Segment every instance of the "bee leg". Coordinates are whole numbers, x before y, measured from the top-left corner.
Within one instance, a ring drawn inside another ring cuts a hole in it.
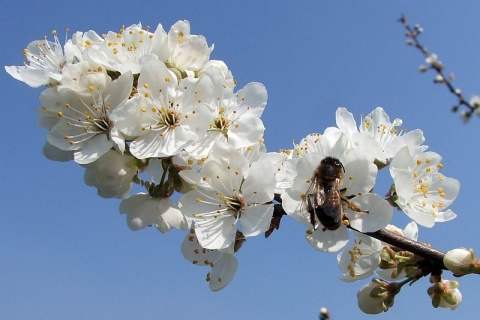
[[[314,230],[316,230],[316,223],[315,218],[316,212],[315,214],[315,210],[313,207],[313,209],[309,211],[310,215],[310,221],[312,225]]]
[[[312,199],[314,196],[313,194],[309,194],[307,197],[307,206],[311,208],[311,209],[307,211],[310,213],[310,221],[312,225],[314,230],[316,230],[316,223],[315,219],[316,213],[314,202]]]
[[[369,211],[363,210],[353,203],[346,199],[342,198],[342,202],[343,200],[347,205],[347,207],[353,211],[358,212],[367,213],[368,215]]]

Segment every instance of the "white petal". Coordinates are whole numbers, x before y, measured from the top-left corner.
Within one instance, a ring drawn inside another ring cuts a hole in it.
[[[220,216],[222,217],[202,220],[195,220],[195,232],[197,236],[199,242],[203,248],[210,249],[223,249],[233,244],[235,237],[237,229],[235,225],[235,218],[232,216]]]
[[[264,232],[269,228],[273,212],[273,205],[258,205],[256,206],[249,206],[245,212],[241,214],[240,222],[242,233],[247,237],[251,236],[255,236]]]
[[[272,200],[274,196],[274,189],[276,184],[275,175],[274,175],[276,171],[274,166],[265,162],[256,161],[251,165],[250,169],[249,174],[243,183],[241,189],[242,193],[246,198],[249,204],[254,203],[262,204]]]
[[[128,99],[131,94],[132,90],[133,82],[133,76],[131,72],[128,72],[121,75],[115,80],[110,83],[103,94],[105,101],[105,105],[110,105],[110,111]]]
[[[186,218],[181,212],[175,204],[168,198],[161,198],[158,204],[158,210],[161,214],[156,224],[158,230],[163,233],[167,232],[171,227],[174,227],[181,230],[185,230],[189,228],[189,223]]]
[[[157,200],[152,200],[148,194],[141,193],[125,199],[121,202],[119,210],[123,214],[127,213],[127,224],[132,231],[136,231],[144,228],[155,223],[158,217],[159,213],[157,209]]]
[[[209,285],[210,289],[215,292],[220,290],[227,286],[233,279],[238,267],[238,263],[236,259],[233,254],[223,254],[220,260],[216,261],[214,265],[210,274],[210,278]]]
[[[301,210],[302,206],[302,201],[298,193],[289,188],[285,190],[284,194],[282,194],[282,206],[287,214],[303,224],[307,227],[312,227],[310,220],[310,213]]]
[[[418,228],[417,224],[413,221],[407,224],[407,225],[403,230],[404,236],[415,241],[418,239]]]
[[[336,114],[336,123],[338,128],[344,132],[348,134],[352,134],[358,131],[356,123],[352,113],[349,112],[346,108],[342,107],[341,107],[337,109]]]
[[[239,90],[236,94],[238,103],[237,108],[240,109],[246,109],[248,113],[255,117],[259,118],[262,114],[267,102],[268,96],[266,89],[263,84],[255,82],[251,82],[246,85],[243,89]]]
[[[58,148],[54,146],[47,141],[44,146],[42,150],[42,152],[47,159],[60,162],[66,162],[72,160],[73,160],[73,152],[71,151],[65,151]]]
[[[74,153],[74,159],[76,163],[83,164],[87,164],[92,162],[96,160],[103,155],[109,150],[113,147],[113,141],[109,140],[106,134],[99,134],[88,140],[88,142],[82,146],[82,148]]]
[[[191,230],[186,236],[183,241],[181,247],[181,251],[184,257],[191,262],[196,265],[201,266],[210,266],[210,263],[214,262],[219,260],[223,254],[223,253],[217,250],[204,249],[199,243],[194,231],[195,230]]]
[[[347,208],[348,213],[347,213],[351,226],[355,229],[361,232],[374,232],[387,226],[393,217],[393,209],[388,202],[377,195],[372,193],[368,193],[354,198],[350,201],[363,211],[369,211],[367,212],[356,212]]]
[[[338,229],[333,231],[329,230],[324,231],[320,228],[315,230],[310,234],[308,231],[306,234],[306,238],[309,243],[317,250],[327,252],[334,252],[338,251],[344,247],[348,243],[349,239],[349,235],[345,226],[340,226]]]
[[[347,188],[345,196],[351,195],[355,195],[368,192],[372,189],[375,183],[378,170],[376,166],[371,160],[372,158],[366,153],[359,149],[348,149],[340,160],[342,161],[345,171],[342,188]]]
[[[454,212],[449,209],[446,211],[442,212],[438,212],[435,216],[435,222],[445,222],[450,221],[456,218],[457,216]]]
[[[156,131],[152,130],[136,139],[130,144],[130,151],[136,158],[142,159],[160,157],[166,157],[178,154],[181,150],[192,142],[196,140],[197,137],[195,133],[186,131],[181,127],[177,127],[168,131],[164,136],[160,136]]]
[[[237,148],[241,148],[250,146],[256,143],[260,140],[263,135],[265,128],[262,121],[259,118],[251,116],[242,116],[232,123],[230,128],[228,132],[228,141],[233,144]]]

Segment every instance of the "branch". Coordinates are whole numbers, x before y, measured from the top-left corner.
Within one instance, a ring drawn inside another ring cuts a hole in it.
[[[467,121],[480,106],[480,105],[469,103],[463,95],[461,89],[457,88],[452,84],[453,76],[445,76],[444,71],[445,67],[443,63],[437,59],[436,55],[429,52],[425,46],[418,39],[419,35],[423,32],[423,28],[418,25],[411,27],[404,14],[399,20],[406,29],[407,44],[415,47],[420,50],[429,63],[431,69],[432,69],[438,74],[434,82],[438,84],[445,84],[449,91],[457,97],[458,101],[458,106],[453,107],[452,111],[456,112],[461,104],[469,109],[463,114]],[[425,71],[427,70],[425,66],[423,66],[420,71]]]
[[[445,253],[436,249],[432,248],[429,244],[415,241],[388,230],[384,228],[374,232],[361,232],[349,226],[347,228],[374,238],[405,251],[410,252],[429,261],[434,267],[447,270],[443,262],[443,260]],[[265,237],[270,236],[273,231],[279,229],[281,218],[287,214],[284,210],[281,204],[275,204],[274,211],[270,228],[265,233]]]
[[[445,253],[441,251],[437,250],[433,248],[428,244],[415,241],[388,230],[384,228],[374,232],[360,232],[371,237],[379,240],[401,249],[405,251],[408,251],[414,254],[430,261],[438,267],[442,269],[447,270],[443,262],[443,260]],[[349,226],[347,227],[358,232],[358,231]]]

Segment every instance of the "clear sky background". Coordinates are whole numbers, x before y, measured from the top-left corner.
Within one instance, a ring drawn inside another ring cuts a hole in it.
[[[443,155],[444,174],[461,180],[461,192],[452,208],[459,216],[456,220],[430,229],[420,228],[420,239],[442,250],[463,246],[476,248],[479,254],[478,223],[480,119],[475,118],[466,126],[449,109],[457,101],[445,88],[432,83],[433,73],[419,74],[418,67],[424,60],[418,51],[405,45],[404,29],[396,20],[404,12],[411,22],[419,22],[427,32],[420,38],[457,76],[456,83],[468,97],[480,91],[480,1],[260,1],[256,0],[226,1],[43,1],[28,0],[4,4],[0,13],[1,65],[20,65],[23,61],[22,50],[30,41],[40,39],[55,28],[63,41],[63,30],[68,27],[72,32],[94,30],[100,34],[139,22],[154,27],[161,22],[166,30],[179,19],[190,20],[193,34],[205,35],[209,44],[216,44],[211,58],[224,60],[232,71],[241,88],[250,81],[263,82],[270,96],[263,116],[266,145],[269,151],[287,148],[311,132],[323,132],[326,127],[335,125],[335,110],[340,106],[347,107],[358,119],[378,106],[383,106],[391,118],[402,118],[406,129],[423,129],[429,149]],[[0,71],[1,108],[0,133],[4,138],[0,163],[0,319],[116,319],[317,319],[319,307],[327,306],[335,319],[371,319],[357,308],[356,293],[368,280],[348,284],[341,282],[335,255],[316,252],[304,239],[304,227],[289,218],[283,219],[281,229],[266,240],[262,237],[250,238],[238,254],[239,268],[233,282],[221,292],[211,293],[204,279],[208,269],[191,265],[182,256],[179,248],[185,234],[174,230],[164,235],[152,229],[132,233],[118,212],[119,201],[98,198],[95,190],[83,184],[83,168],[73,163],[57,163],[46,160],[41,153],[47,132],[35,125],[40,89],[33,89]],[[427,294],[428,278],[404,288],[390,311],[374,319],[478,319],[480,277],[475,276],[460,278],[460,289],[464,296],[463,304],[455,311],[433,308]],[[397,212],[393,221],[403,228],[408,221],[401,212]]]

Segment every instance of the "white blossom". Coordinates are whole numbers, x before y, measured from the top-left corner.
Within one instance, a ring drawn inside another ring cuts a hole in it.
[[[198,241],[195,231],[193,229],[187,235],[182,243],[181,250],[184,257],[194,265],[211,267],[211,271],[207,275],[206,279],[209,284],[210,290],[215,291],[223,290],[233,279],[238,267],[238,262],[234,255],[234,244],[222,250],[208,249],[203,248]]]
[[[198,186],[180,198],[180,207],[185,216],[193,218],[196,234],[202,247],[209,249],[223,249],[228,247],[234,242],[238,221],[241,231],[245,237],[255,236],[266,231],[269,227],[273,211],[273,204],[265,204],[272,200],[275,184],[274,169],[265,162],[255,161],[250,167],[247,159],[230,145],[219,142],[215,145],[211,155],[205,162],[200,172],[202,179],[209,184],[210,188],[202,188]]]
[[[402,210],[406,215],[419,224],[426,227],[431,227],[437,222],[444,222],[454,219],[457,215],[450,210],[444,210],[454,201],[458,194],[460,186],[458,181],[452,178],[446,177],[437,171],[443,167],[440,155],[433,152],[427,152],[411,154],[408,147],[404,147],[397,153],[392,161],[390,168],[390,173],[394,180],[395,186],[396,198],[395,202]]]
[[[138,168],[135,164],[135,160],[132,156],[124,154],[123,155],[113,150],[110,150],[94,162],[84,165],[85,169],[84,180],[86,185],[98,188],[98,195],[104,198],[123,198],[127,196],[131,190],[134,177],[138,173]]]
[[[127,100],[130,94],[132,86],[133,78],[132,74],[129,72],[122,75],[116,80],[109,83],[104,90],[97,94],[87,95],[81,95],[69,89],[63,89],[59,91],[60,101],[70,101],[70,103],[66,103],[56,115],[60,118],[50,131],[47,137],[48,142],[61,150],[70,151],[74,151],[75,161],[81,164],[91,163],[100,157],[113,147],[122,154],[125,149],[125,139],[120,133],[110,118],[110,114]],[[45,110],[51,113],[56,112],[60,107],[56,104],[44,105]]]
[[[263,135],[265,129],[263,123],[260,118],[266,105],[268,96],[265,88],[262,84],[254,82],[248,84],[242,89],[235,93],[228,85],[225,76],[220,70],[211,67],[203,73],[210,77],[214,84],[214,89],[212,103],[214,117],[205,136],[186,150],[194,157],[197,158],[207,157],[216,141],[228,142],[238,149],[251,146],[259,142]]]
[[[355,232],[356,238],[353,245],[344,249],[337,257],[337,261],[340,268],[344,272],[340,279],[347,282],[355,281],[366,278],[372,275],[380,262],[380,254],[382,246],[381,241],[365,235]]]
[[[176,204],[174,204],[170,198],[154,198],[147,194],[143,193],[139,193],[123,200],[120,205],[120,213],[127,214],[127,225],[133,232],[144,228],[148,226],[155,226],[160,232],[164,233],[168,231],[173,227],[183,230],[189,229],[190,223],[183,215]]]
[[[402,147],[407,146],[414,152],[423,151],[428,147],[422,145],[425,139],[421,130],[416,130],[405,132],[399,128],[403,123],[401,119],[394,119],[392,123],[389,117],[382,107],[378,107],[362,119],[361,123],[358,128],[355,120],[352,114],[345,108],[338,108],[336,114],[336,120],[338,128],[348,136],[352,144],[369,153],[375,159],[383,163],[387,163]]]
[[[286,212],[309,228],[306,234],[307,241],[317,250],[331,252],[338,251],[348,243],[349,238],[346,226],[342,224],[337,230],[326,230],[317,224],[312,230],[310,215],[302,204],[311,183],[313,173],[323,159],[327,156],[339,159],[345,169],[344,178],[339,188],[343,198],[342,202],[343,211],[348,218],[350,226],[361,232],[373,232],[385,227],[391,220],[393,213],[391,206],[379,196],[370,192],[376,182],[377,168],[373,163],[371,157],[360,149],[351,147],[344,133],[334,130],[330,131],[326,130],[324,135],[316,134],[308,135],[294,150],[294,155],[301,156],[301,159],[291,159],[296,163],[293,176],[292,187],[286,190],[282,197],[283,199],[282,206]],[[356,208],[361,210],[352,210]]]
[[[209,103],[212,98],[212,82],[208,76],[204,76],[198,79],[192,78],[187,78],[177,82],[176,76],[159,61],[151,61],[143,66],[138,82],[138,95],[113,111],[110,117],[116,126],[125,136],[135,140],[130,143],[130,152],[136,157],[140,159],[171,156],[179,153],[185,148],[204,136],[213,117],[213,113]]]
[[[166,34],[160,23],[153,34],[147,30],[143,29],[141,23],[138,23],[125,28],[119,33],[110,31],[106,35],[104,41],[89,47],[85,50],[84,54],[89,60],[100,64],[106,69],[123,73],[129,71],[135,74],[140,73],[142,66],[149,61],[155,60],[159,59],[158,54],[166,44]]]
[[[78,62],[78,58],[74,55],[67,54],[69,52],[64,52],[57,35],[56,31],[51,31],[54,38],[53,42],[46,39],[40,40],[32,41],[23,52],[26,61],[24,66],[5,66],[5,70],[14,78],[27,84],[32,87],[38,87],[43,85],[52,86],[59,84],[62,80],[62,71],[64,67],[72,64]]]

